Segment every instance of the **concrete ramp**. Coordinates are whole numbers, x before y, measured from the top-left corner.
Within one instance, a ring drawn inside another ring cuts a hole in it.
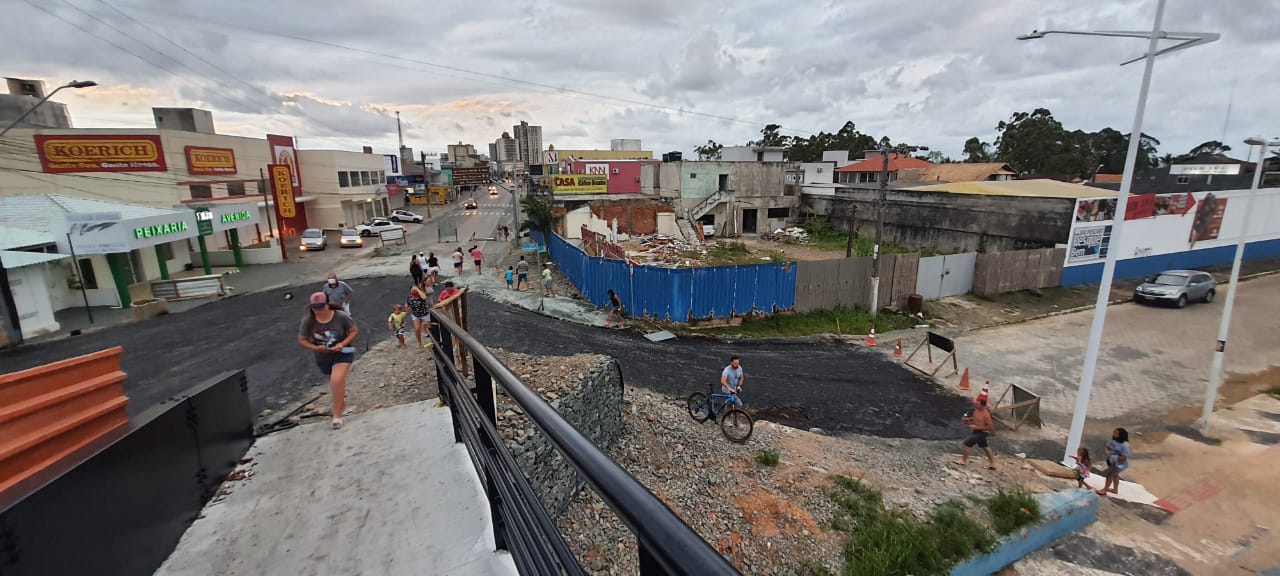
[[[510,554],[495,551],[488,504],[464,446],[453,442],[449,409],[433,407],[434,400],[349,416],[343,429],[331,430],[327,419],[260,438],[248,452],[253,461],[241,466],[247,477],[224,483],[225,498],[215,498],[184,535],[175,551],[158,571],[157,575],[246,575],[269,574],[324,575],[388,574],[489,575],[517,574]]]

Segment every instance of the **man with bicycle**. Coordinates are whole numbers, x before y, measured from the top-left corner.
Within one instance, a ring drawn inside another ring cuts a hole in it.
[[[741,407],[743,403],[739,396],[744,378],[743,371],[740,364],[740,357],[735,355],[731,357],[730,364],[723,369],[720,383],[722,388],[722,392],[726,394],[734,394],[733,403],[737,406]]]

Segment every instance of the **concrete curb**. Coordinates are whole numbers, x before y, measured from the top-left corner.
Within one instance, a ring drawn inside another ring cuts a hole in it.
[[[1069,489],[1052,493],[1034,495],[1041,508],[1041,521],[1033,526],[1026,527],[1012,534],[1003,537],[995,550],[972,558],[954,567],[950,572],[950,576],[984,576],[995,573],[1037,550],[1064,538],[1096,521],[1099,503],[1099,497],[1090,490]]]

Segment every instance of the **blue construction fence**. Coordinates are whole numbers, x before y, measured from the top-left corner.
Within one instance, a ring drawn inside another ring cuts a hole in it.
[[[552,259],[585,298],[597,306],[606,306],[610,288],[619,295],[629,315],[648,317],[671,322],[685,322],[691,319],[719,318],[756,313],[768,314],[794,308],[797,270],[794,262],[676,269],[635,265],[622,260],[591,256],[557,235],[552,235],[548,247]],[[533,238],[541,242],[541,234]]]

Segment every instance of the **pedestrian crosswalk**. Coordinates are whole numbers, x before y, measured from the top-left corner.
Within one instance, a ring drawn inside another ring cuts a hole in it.
[[[504,215],[510,212],[509,210],[495,209],[488,209],[481,207],[480,209],[472,210],[466,210],[459,213],[462,215],[470,216],[485,215]]]

